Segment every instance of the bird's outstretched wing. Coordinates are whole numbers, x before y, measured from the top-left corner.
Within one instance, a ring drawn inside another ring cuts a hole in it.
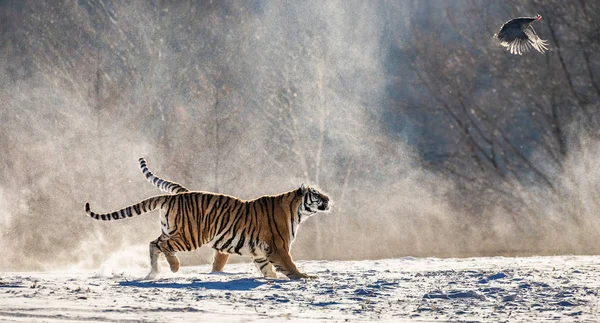
[[[501,45],[507,48],[510,52],[512,54],[522,55],[522,53],[527,51],[530,47],[530,43],[528,38],[526,34],[522,30],[515,28],[504,28],[494,36],[499,40]]]
[[[539,52],[543,54],[544,52],[548,50],[548,44],[546,40],[542,40],[537,34],[534,29],[530,24],[524,31],[524,32],[527,36],[530,45],[534,48]]]
[[[527,39],[517,38],[511,42],[506,45],[505,45],[501,43],[501,45],[505,46],[510,52],[512,54],[522,55],[522,53],[528,51],[530,47],[530,45]]]

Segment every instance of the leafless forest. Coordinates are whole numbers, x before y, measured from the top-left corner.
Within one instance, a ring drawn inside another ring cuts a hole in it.
[[[39,270],[77,265],[92,269],[126,246],[145,246],[159,235],[158,216],[147,215],[115,223],[101,223],[88,219],[82,209],[87,200],[99,211],[112,211],[160,192],[144,179],[136,160],[144,156],[154,174],[194,189],[225,193],[248,199],[290,190],[304,182],[319,187],[334,199],[331,215],[312,218],[301,227],[292,255],[297,259],[368,259],[407,256],[454,256],[600,253],[600,144],[600,0],[461,1],[116,1],[107,0],[33,1],[0,1],[0,270]],[[532,51],[517,57],[496,44],[492,36],[507,19],[540,13],[544,18],[533,26],[551,49],[544,55]],[[183,257],[188,264],[208,261],[208,252]]]

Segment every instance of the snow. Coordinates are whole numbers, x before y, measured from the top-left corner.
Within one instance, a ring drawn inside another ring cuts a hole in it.
[[[291,321],[300,322],[387,321],[391,322],[464,321],[514,321],[539,322],[552,320],[586,322],[597,321],[599,316],[600,256],[556,256],[555,257],[438,259],[434,258],[406,258],[366,261],[298,261],[297,265],[303,271],[320,276],[315,280],[264,279],[251,263],[227,264],[226,273],[210,274],[210,265],[181,268],[180,272],[173,274],[164,268],[158,279],[151,281],[136,280],[147,275],[148,268],[128,268],[107,273],[106,269],[91,271],[82,269],[52,272],[0,273],[0,321],[19,322],[39,321],[48,322],[81,321],[116,322],[163,322],[167,321],[190,322],[230,322]]]

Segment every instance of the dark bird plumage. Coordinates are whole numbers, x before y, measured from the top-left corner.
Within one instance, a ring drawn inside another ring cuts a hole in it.
[[[541,15],[537,15],[536,17],[521,17],[510,20],[504,24],[494,36],[494,38],[498,39],[501,45],[507,48],[511,54],[515,54],[522,55],[522,53],[527,51],[532,47],[542,54],[548,49],[547,45],[548,45],[547,41],[540,39],[531,25],[534,21],[541,20]]]

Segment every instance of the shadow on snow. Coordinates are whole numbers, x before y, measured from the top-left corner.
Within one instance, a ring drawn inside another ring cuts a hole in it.
[[[229,281],[206,281],[194,280],[188,283],[187,283],[152,281],[128,281],[120,282],[119,285],[123,286],[143,288],[172,288],[176,289],[180,288],[191,289],[224,290],[251,290],[262,285],[267,283],[267,281],[250,278],[243,278]]]

